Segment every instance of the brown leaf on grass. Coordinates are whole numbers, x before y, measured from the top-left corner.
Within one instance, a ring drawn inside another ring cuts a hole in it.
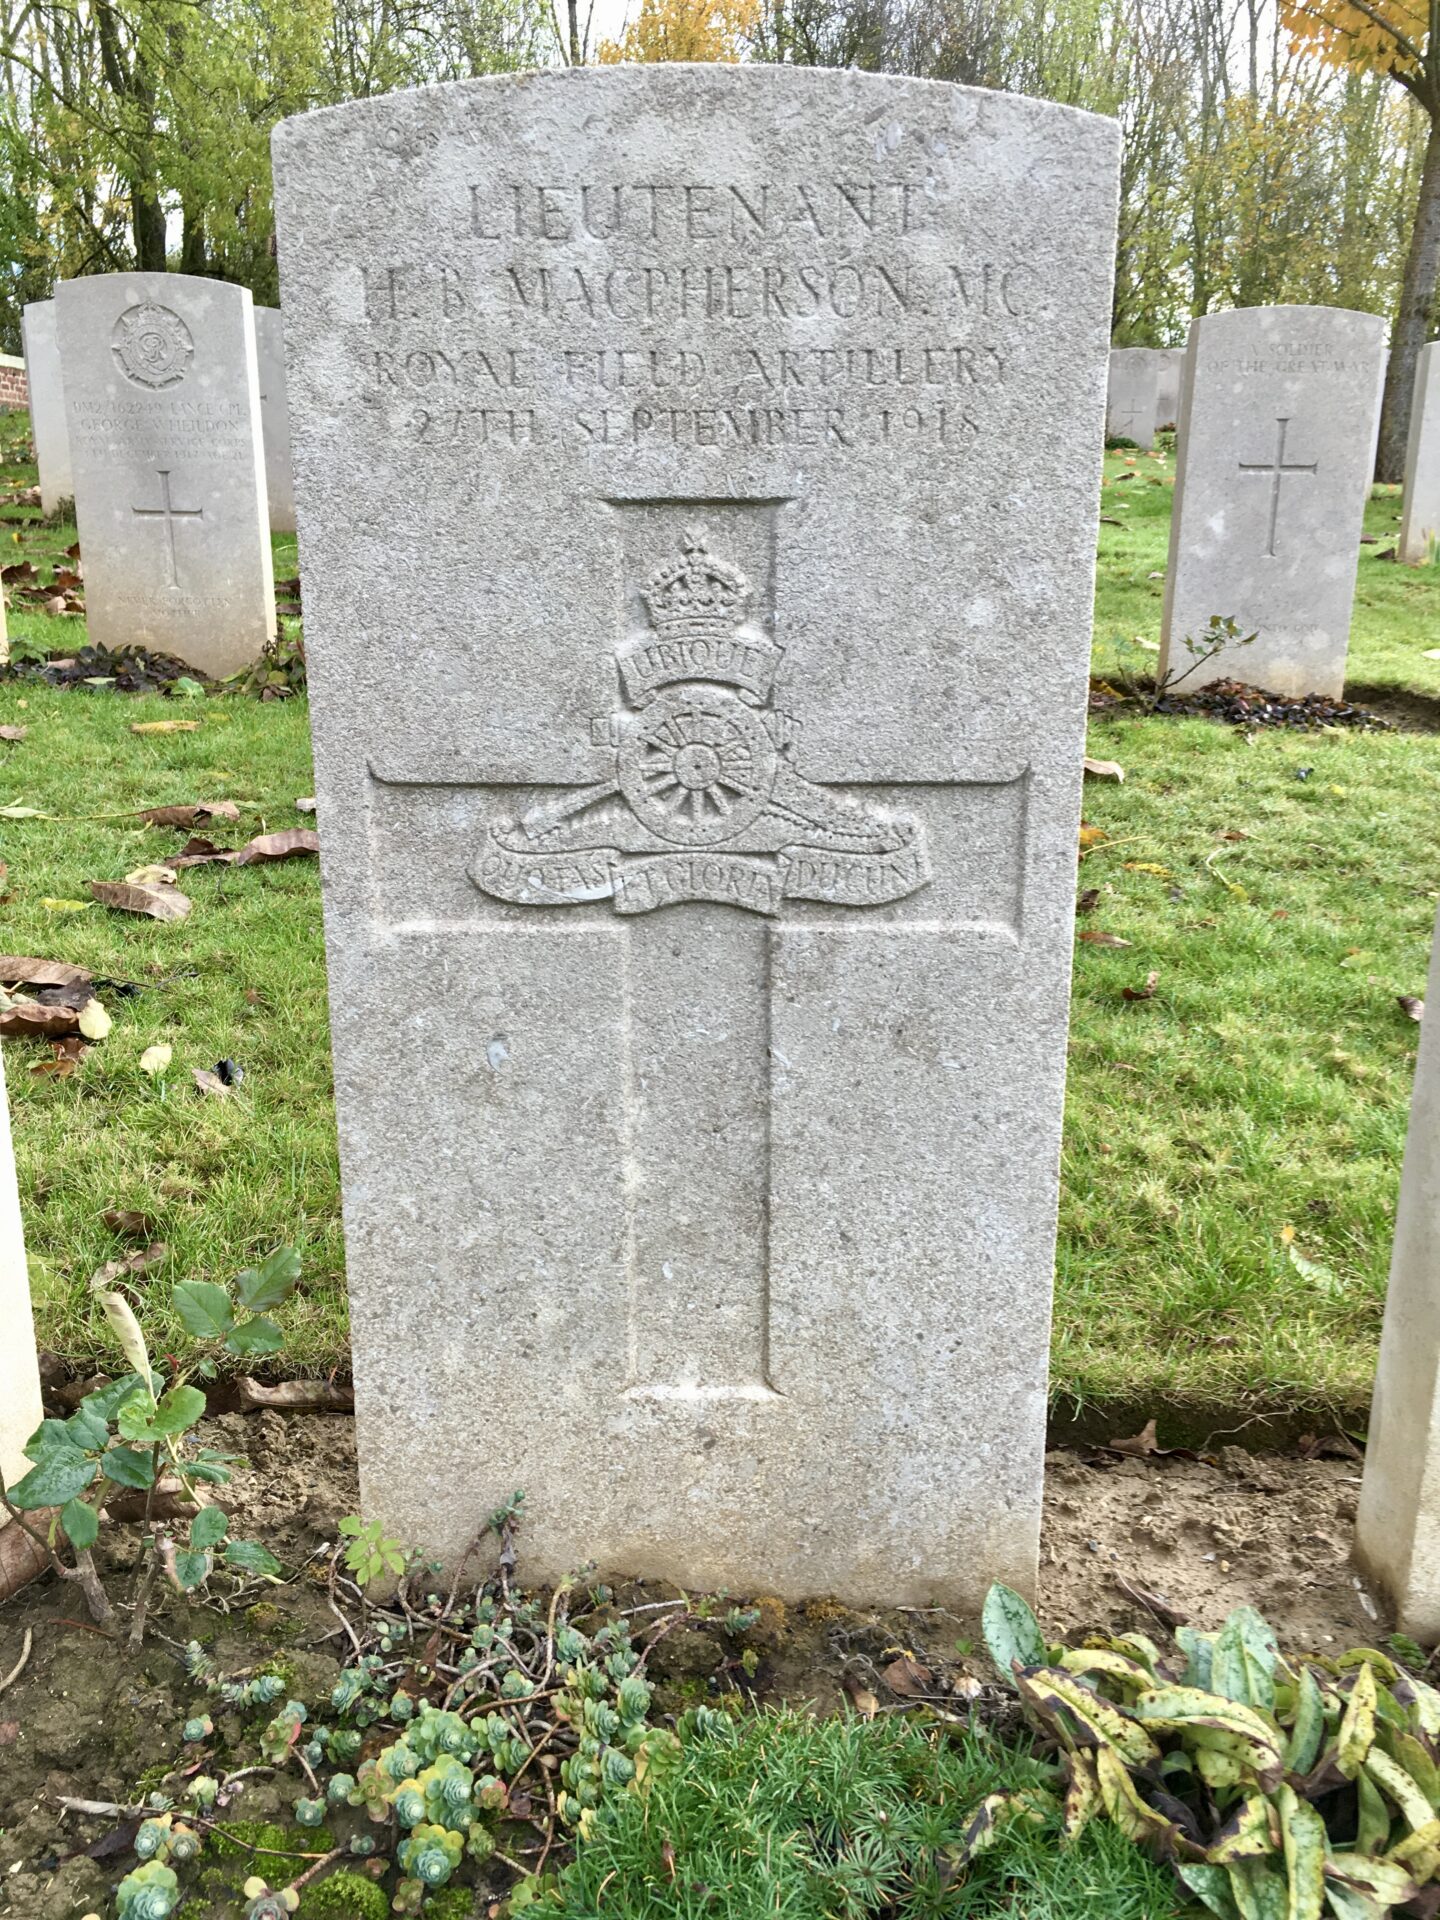
[[[83,573],[79,570],[57,568],[54,575],[53,585],[58,592],[68,594],[83,584]]]
[[[128,1275],[138,1276],[165,1260],[169,1253],[168,1243],[155,1241],[127,1256],[107,1262],[91,1277],[91,1288],[110,1287],[116,1281]]]
[[[101,1213],[102,1222],[113,1231],[129,1237],[143,1237],[149,1240],[153,1223],[149,1215],[140,1210],[108,1208]]]
[[[40,1077],[67,1078],[73,1075],[85,1051],[85,1042],[78,1033],[61,1040],[52,1040],[52,1056],[50,1060],[37,1062],[30,1067],[31,1074]]]
[[[234,856],[234,863],[240,865],[282,860],[294,857],[319,855],[319,834],[309,828],[293,828],[260,836],[252,840]]]
[[[218,1074],[208,1069],[192,1068],[192,1077],[197,1088],[203,1094],[217,1098],[228,1099],[233,1091],[232,1087],[224,1082]]]
[[[1090,913],[1100,901],[1100,888],[1093,887],[1082,890],[1076,899],[1076,915]]]
[[[173,868],[179,869],[213,862],[232,863],[237,859],[237,850],[229,850],[218,847],[212,840],[201,836],[192,836],[178,855],[174,856],[169,863]]]
[[[45,1006],[31,1000],[15,1001],[0,1009],[0,1034],[9,1037],[37,1037],[54,1039],[79,1033],[79,1009],[68,1005]]]
[[[238,805],[228,799],[211,803],[190,803],[155,807],[141,811],[138,817],[149,825],[190,829],[204,820],[221,819],[238,820],[240,816]]]
[[[1079,940],[1086,943],[1109,948],[1129,948],[1133,943],[1117,935],[1101,929],[1083,929],[1078,935]]]
[[[8,725],[0,725],[0,741],[11,743],[17,743],[24,740],[27,736],[28,730],[25,726]]]
[[[1139,988],[1126,987],[1122,989],[1122,996],[1130,1002],[1147,1001],[1154,998],[1158,987],[1158,970],[1151,970],[1147,975],[1144,985]]]
[[[1105,842],[1107,837],[1102,828],[1082,821],[1079,833],[1079,844],[1082,851],[1086,851]]]
[[[150,917],[158,921],[171,922],[183,919],[191,912],[192,904],[189,898],[172,886],[141,886],[123,882],[89,881],[89,889],[96,900],[119,911]]]
[[[38,581],[38,571],[31,560],[26,559],[0,568],[0,581],[9,586],[27,586]]]
[[[1423,999],[1410,995],[1399,995],[1397,999],[1397,1004],[1402,1012],[1413,1021],[1418,1022],[1423,1020],[1425,1007]]]
[[[8,876],[8,864],[0,859],[0,900],[7,899],[9,895]]]
[[[919,1663],[908,1655],[902,1654],[881,1671],[881,1678],[893,1693],[908,1698],[924,1697],[934,1691],[934,1676],[930,1669]]]
[[[1125,777],[1124,769],[1117,761],[1097,760],[1086,757],[1083,762],[1083,772],[1087,777],[1108,779],[1123,783]]]
[[[197,721],[183,721],[166,720],[142,723],[131,723],[130,732],[139,735],[164,734],[178,732],[199,730],[201,722]]]
[[[49,959],[6,955],[0,957],[0,982],[9,985],[24,983],[40,986],[68,986],[90,983],[92,976],[88,969]]]

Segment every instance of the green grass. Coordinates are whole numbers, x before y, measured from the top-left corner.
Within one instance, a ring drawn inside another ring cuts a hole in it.
[[[1150,1863],[1108,1824],[1094,1823],[1070,1849],[1058,1850],[1056,1823],[1006,1822],[993,1847],[957,1872],[945,1859],[965,1832],[967,1817],[988,1792],[1040,1785],[1046,1770],[983,1736],[926,1728],[897,1716],[866,1722],[848,1717],[821,1721],[787,1710],[736,1720],[689,1747],[680,1772],[641,1795],[621,1795],[584,1842],[562,1881],[567,1920],[599,1920],[611,1912],[632,1920],[832,1920],[836,1914],[893,1916],[899,1920],[1167,1920],[1183,1911],[1172,1874]]]
[[[1108,836],[1081,864],[1100,901],[1080,925],[1120,935],[1130,947],[1077,946],[1054,1348],[1054,1388],[1060,1406],[1167,1410],[1203,1422],[1254,1412],[1359,1419],[1369,1399],[1417,1034],[1395,997],[1421,994],[1440,878],[1440,738],[1429,734],[1244,734],[1204,721],[1126,713],[1093,722],[1091,752],[1126,766],[1126,784],[1089,783],[1085,816]],[[125,1249],[99,1218],[106,1207],[147,1209],[172,1255],[145,1279],[163,1323],[168,1282],[183,1275],[222,1277],[281,1240],[301,1246],[308,1276],[293,1318],[291,1364],[320,1372],[344,1361],[343,1276],[318,898],[314,864],[188,871],[191,919],[166,927],[93,907],[71,915],[45,906],[177,849],[183,837],[111,816],[166,802],[234,797],[247,811],[233,838],[300,822],[292,801],[311,790],[305,703],[226,698],[184,703],[11,685],[0,686],[0,721],[27,723],[30,738],[0,758],[0,804],[37,806],[55,819],[0,822],[0,855],[11,867],[3,948],[71,959],[146,989],[130,1000],[105,992],[116,1026],[68,1081],[31,1075],[32,1041],[5,1049],[42,1340],[83,1364],[106,1353],[105,1333],[85,1293],[90,1272]],[[1112,678],[1153,671],[1159,613],[1169,506],[1169,459],[1136,461],[1144,479],[1113,483],[1124,457],[1108,457],[1104,512],[1119,508],[1128,526],[1103,529],[1096,666]],[[1354,682],[1439,697],[1440,568],[1402,569],[1364,548],[1351,663]],[[226,1104],[201,1097],[188,1073],[225,1055],[247,1069],[243,1088]],[[137,1069],[142,1048],[159,1040],[174,1046],[172,1070],[157,1083]],[[134,736],[133,721],[179,716],[203,721],[196,734]],[[26,529],[21,554],[59,553],[73,531]],[[13,619],[17,640],[58,644],[45,615]],[[1399,502],[1382,489],[1370,506],[1372,530],[1392,534]],[[294,542],[277,543],[277,571],[294,570]],[[1125,1000],[1154,970],[1154,998]],[[1288,1225],[1306,1272],[1280,1238]]]

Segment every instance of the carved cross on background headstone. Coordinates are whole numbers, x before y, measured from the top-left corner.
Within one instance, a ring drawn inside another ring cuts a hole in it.
[[[1273,460],[1265,463],[1239,461],[1240,473],[1271,476],[1271,490],[1267,541],[1264,551],[1266,557],[1276,558],[1276,543],[1281,490],[1285,476],[1291,474],[1315,475],[1318,470],[1318,462],[1299,463],[1285,461],[1285,445],[1290,421],[1288,417],[1277,417],[1277,442]]]

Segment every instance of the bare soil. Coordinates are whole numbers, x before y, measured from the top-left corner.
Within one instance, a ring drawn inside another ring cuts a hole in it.
[[[274,1592],[274,1603],[231,1610],[169,1602],[138,1660],[87,1625],[78,1593],[46,1576],[0,1608],[0,1678],[12,1669],[29,1631],[33,1647],[22,1673],[0,1696],[0,1916],[68,1920],[105,1910],[114,1882],[133,1864],[124,1823],[60,1812],[59,1796],[127,1803],[181,1759],[180,1723],[208,1703],[179,1663],[185,1640],[199,1636],[227,1671],[258,1663],[279,1645],[293,1666],[292,1687],[318,1701],[334,1682],[342,1645],[320,1586],[300,1579]],[[1060,1449],[1047,1456],[1040,1610],[1048,1630],[1069,1637],[1139,1626],[1164,1639],[1153,1608],[1213,1628],[1240,1602],[1258,1605],[1294,1652],[1376,1641],[1388,1625],[1347,1564],[1359,1479],[1359,1461],[1223,1449],[1215,1453],[1126,1456],[1107,1449]],[[996,1702],[976,1623],[940,1609],[857,1612],[824,1600],[794,1608],[766,1599],[751,1640],[760,1663],[745,1687],[759,1701],[787,1699],[831,1711],[850,1699],[869,1711],[926,1698],[952,1710]],[[246,1456],[223,1500],[241,1535],[262,1539],[293,1567],[335,1539],[338,1519],[358,1506],[352,1423],[347,1417],[267,1413],[222,1416],[206,1424],[206,1440]],[[651,1671],[668,1710],[737,1684],[735,1665],[703,1622],[662,1642]],[[258,1779],[235,1817],[282,1818],[295,1786]],[[244,1904],[222,1892],[196,1908],[203,1920],[231,1920]],[[131,1529],[110,1550],[110,1572],[123,1572],[138,1547]],[[618,1596],[625,1606],[671,1595],[637,1590]]]

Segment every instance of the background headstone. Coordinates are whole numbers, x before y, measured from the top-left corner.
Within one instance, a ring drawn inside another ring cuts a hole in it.
[[[88,635],[91,643],[112,648],[134,644],[179,657],[207,673],[223,676],[257,657],[275,630],[273,582],[260,430],[256,359],[249,290],[208,279],[170,274],[121,274],[62,282],[56,289],[57,319],[78,527],[83,552]]]
[[[1399,1630],[1429,1644],[1440,1639],[1440,924],[1437,920],[1416,1071],[1357,1524],[1357,1559],[1394,1603]]]
[[[1178,425],[1181,385],[1185,356],[1185,348],[1154,349],[1157,355],[1157,428],[1173,429]]]
[[[1108,438],[1125,440],[1144,450],[1153,446],[1158,412],[1159,371],[1155,350],[1140,348],[1110,349],[1109,353],[1105,429]]]
[[[22,1448],[40,1424],[43,1414],[27,1271],[4,1078],[3,1057],[0,1057],[0,1463],[7,1485],[14,1486],[32,1464],[23,1457]],[[0,1508],[0,1527],[8,1518]]]
[[[1169,545],[1159,674],[1184,675],[1187,690],[1232,677],[1285,695],[1342,694],[1359,545],[1374,458],[1387,327],[1379,316],[1327,307],[1271,307],[1218,312],[1192,322],[1183,386],[1177,474]],[[1243,634],[1259,634],[1249,646],[1228,646],[1194,671],[1185,640],[1200,640],[1214,618],[1235,618]]]
[[[27,304],[22,313],[22,327],[28,383],[32,435],[35,443],[43,510],[50,515],[65,502],[73,501],[74,492],[64,407],[64,393],[56,328],[56,312],[54,300]]]
[[[275,133],[275,178],[307,618],[364,1511],[399,1536],[454,1555],[512,1488],[527,1490],[527,1575],[553,1577],[583,1561],[705,1588],[974,1605],[995,1577],[1030,1587],[1036,1568],[1076,842],[1088,668],[1118,142],[1113,122],[1010,95],[858,73],[669,65],[485,78],[292,119]]]
[[[255,307],[253,311],[256,341],[261,419],[270,528],[274,532],[294,532],[296,528],[289,419],[286,391],[282,316],[278,309]]]
[[[1408,437],[1403,513],[1398,552],[1401,562],[1420,565],[1430,560],[1440,535],[1440,343],[1431,342],[1422,349],[1418,363]]]

